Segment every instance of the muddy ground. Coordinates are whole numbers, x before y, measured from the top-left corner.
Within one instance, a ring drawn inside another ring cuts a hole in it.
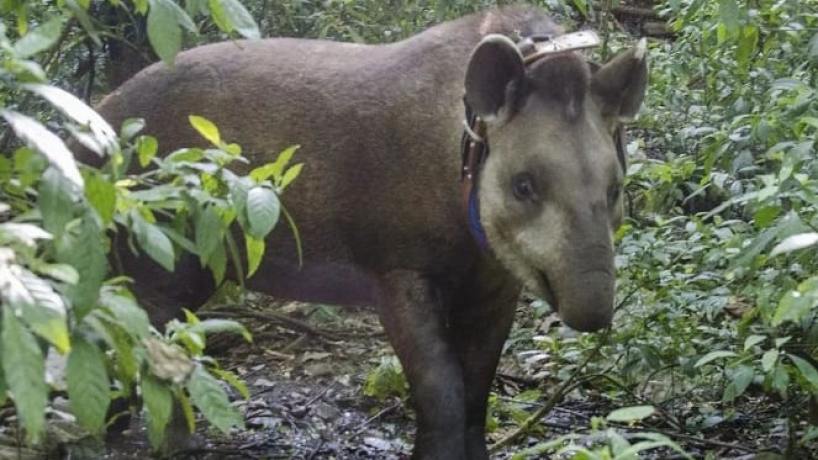
[[[405,459],[409,457],[413,435],[413,413],[398,396],[380,400],[364,395],[363,389],[368,375],[386,358],[393,356],[374,312],[364,309],[343,309],[294,303],[277,304],[258,299],[250,308],[238,312],[254,334],[253,344],[237,342],[234,338],[217,337],[212,349],[224,367],[239,374],[249,385],[252,398],[236,402],[245,410],[246,428],[224,436],[200,423],[196,446],[178,451],[172,458],[198,459]],[[526,407],[529,413],[548,399],[548,389],[556,387],[558,370],[549,365],[545,355],[525,348],[531,345],[527,338],[560,326],[554,315],[532,316],[528,302],[522,302],[515,331],[503,356],[494,390],[501,401],[509,401],[526,391],[539,388],[546,392]],[[696,458],[722,458],[751,459],[753,452],[771,446],[782,446],[786,440],[784,428],[773,413],[768,413],[759,405],[708,432],[695,436],[678,435],[673,438]],[[497,454],[495,458],[504,459],[527,446],[548,440],[569,432],[590,433],[591,417],[606,415],[612,408],[606,396],[588,388],[579,388],[568,395],[543,421],[537,430],[516,445]],[[136,420],[124,435],[108,440],[105,457],[112,460],[146,458],[150,455],[141,421]],[[489,436],[492,443],[503,438],[517,426],[522,415],[504,413],[498,417],[499,424]],[[670,451],[661,451],[644,458],[682,458]],[[83,458],[82,454],[75,450],[71,458]],[[90,457],[99,458],[98,451]]]

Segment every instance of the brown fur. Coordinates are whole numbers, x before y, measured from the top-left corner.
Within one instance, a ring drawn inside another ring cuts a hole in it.
[[[260,270],[249,282],[249,287],[282,297],[335,303],[375,305],[409,379],[419,420],[415,457],[449,459],[486,458],[484,426],[487,395],[503,342],[509,330],[521,281],[558,303],[567,323],[586,331],[609,324],[613,282],[611,232],[621,214],[621,203],[606,202],[607,191],[622,184],[610,131],[612,111],[640,105],[612,91],[596,94],[589,67],[574,54],[553,57],[524,70],[521,65],[484,79],[491,63],[512,62],[520,56],[501,39],[481,51],[486,63],[469,65],[471,53],[486,34],[557,34],[562,31],[537,8],[520,7],[489,11],[439,25],[403,42],[375,46],[289,39],[229,42],[200,47],[180,54],[173,70],[160,64],[149,67],[106,98],[98,109],[115,126],[128,116],[145,117],[148,133],[158,136],[162,151],[203,143],[186,121],[190,113],[213,119],[226,139],[240,143],[253,164],[270,161],[280,151],[295,142],[303,146],[295,156],[306,167],[283,198],[303,235],[304,267],[298,269],[294,242],[283,224],[274,232]],[[459,198],[459,137],[462,130],[464,78],[472,99],[497,112],[479,114],[487,118],[502,112],[488,128],[493,149],[479,183],[480,208],[492,251],[481,252],[468,232]],[[180,306],[196,308],[213,289],[211,277],[188,255],[171,276],[146,259],[123,252],[122,257],[127,272],[134,274],[136,293],[153,307],[152,316],[157,322],[176,314]],[[542,194],[527,204],[513,198],[510,181],[521,171],[534,177]],[[551,286],[541,285],[544,272]]]

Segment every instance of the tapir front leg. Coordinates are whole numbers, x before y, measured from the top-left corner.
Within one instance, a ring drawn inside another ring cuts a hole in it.
[[[487,401],[503,346],[509,334],[513,320],[520,291],[519,284],[507,276],[495,265],[491,263],[479,268],[475,273],[475,279],[466,285],[466,289],[456,296],[458,300],[450,319],[450,326],[453,336],[453,345],[457,351],[463,370],[466,415],[465,442],[466,455],[469,460],[488,460],[485,436]]]
[[[400,360],[409,383],[417,415],[417,430],[413,459],[466,460],[464,439],[465,413],[463,379],[460,363],[448,340],[446,317],[449,310],[445,300],[451,296],[441,294],[441,288],[426,277],[414,271],[394,271],[385,276],[382,286],[382,299],[379,306],[380,319]]]

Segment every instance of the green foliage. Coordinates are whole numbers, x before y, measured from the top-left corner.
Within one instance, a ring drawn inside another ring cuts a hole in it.
[[[95,436],[103,435],[113,395],[141,396],[151,442],[157,447],[166,442],[164,432],[177,405],[192,430],[195,425],[194,407],[223,432],[242,423],[242,415],[230,404],[224,381],[245,397],[249,396],[245,384],[204,354],[207,334],[230,331],[251,340],[249,332],[240,324],[225,320],[200,320],[190,312],[185,322],[169,322],[163,335],[151,326],[147,315],[120,278],[112,278],[116,250],[140,250],[170,272],[183,252],[195,254],[219,284],[226,274],[229,255],[239,277],[243,273],[241,256],[232,235],[243,235],[254,249],[247,262],[253,272],[266,251],[263,242],[278,221],[281,193],[301,169],[285,168],[295,149],[278,158],[279,171],[262,178],[235,175],[226,168],[233,162],[244,162],[239,145],[225,142],[213,122],[191,115],[190,122],[213,146],[207,149],[193,148],[162,153],[159,139],[140,134],[145,122],[126,119],[118,134],[95,112],[74,95],[47,83],[49,53],[64,51],[63,39],[78,32],[65,27],[80,27],[90,40],[98,41],[101,33],[88,11],[91,2],[59,2],[55,5],[21,1],[0,3],[3,20],[0,25],[0,114],[7,124],[0,138],[0,149],[6,150],[15,136],[23,145],[0,157],[0,311],[0,400],[12,400],[29,443],[43,441],[50,389],[45,380],[45,353],[65,355],[68,405],[82,427]],[[148,35],[158,55],[170,64],[183,43],[181,28],[195,34],[197,27],[192,18],[220,9],[219,26],[246,36],[259,36],[254,23],[238,2],[223,0],[201,3],[195,11],[183,9],[172,0],[134,1],[134,13],[147,16]],[[56,130],[69,136],[104,161],[100,168],[78,164]],[[11,39],[5,21],[15,17],[18,40]],[[269,203],[258,203],[256,188]],[[128,8],[127,4],[111,1],[115,7]]]
[[[395,356],[382,357],[378,366],[368,374],[364,386],[364,394],[379,400],[384,400],[393,396],[404,398],[408,395],[408,384],[399,361]]]

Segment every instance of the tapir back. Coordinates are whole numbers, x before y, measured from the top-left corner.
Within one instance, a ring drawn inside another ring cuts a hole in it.
[[[298,143],[297,161],[306,163],[301,175],[285,194],[283,201],[292,214],[302,236],[305,262],[298,270],[294,242],[283,224],[273,235],[265,261],[249,285],[274,294],[328,302],[367,303],[373,300],[375,274],[394,269],[419,270],[433,274],[458,272],[474,258],[474,247],[463,222],[459,199],[459,138],[462,127],[463,81],[468,54],[483,34],[501,29],[553,32],[554,24],[539,13],[510,9],[505,16],[494,13],[476,15],[438,26],[408,40],[388,45],[364,45],[313,40],[277,39],[226,42],[196,48],[179,54],[172,69],[160,63],[145,69],[104,99],[97,110],[116,127],[126,116],[146,119],[146,132],[159,138],[161,152],[204,143],[187,122],[188,114],[201,115],[217,123],[224,138],[241,145],[252,166],[273,160],[278,151]]]

